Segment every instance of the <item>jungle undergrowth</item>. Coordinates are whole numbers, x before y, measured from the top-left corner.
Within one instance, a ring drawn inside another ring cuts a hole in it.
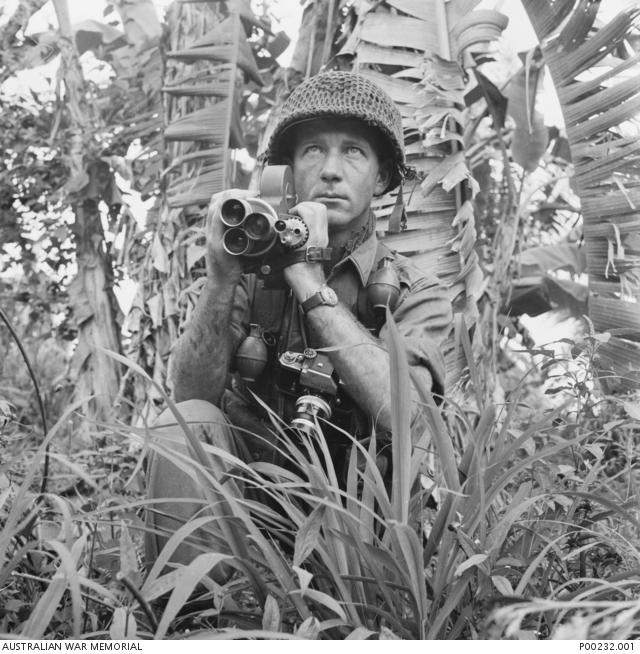
[[[210,476],[205,465],[208,456],[228,456],[211,448],[179,460],[179,465],[203,480],[216,521],[203,514],[174,534],[159,563],[144,567],[144,454],[151,449],[163,454],[148,428],[113,424],[91,426],[99,446],[69,451],[66,439],[56,439],[73,415],[72,407],[50,431],[52,461],[50,493],[38,493],[43,447],[37,438],[27,438],[5,412],[2,430],[3,458],[0,467],[0,589],[6,599],[0,611],[0,633],[38,638],[186,638],[196,633],[205,638],[458,638],[503,637],[545,638],[560,633],[621,633],[615,618],[637,594],[640,565],[637,460],[640,420],[632,398],[606,394],[592,370],[604,335],[590,334],[555,349],[542,347],[511,353],[530,362],[530,371],[510,387],[504,405],[463,411],[450,399],[440,415],[423,395],[427,431],[418,452],[395,451],[397,466],[390,495],[383,485],[370,450],[354,445],[348,487],[343,492],[335,485],[323,445],[292,441],[276,423],[284,452],[298,463],[294,471],[234,461],[229,477],[261,488],[270,498],[270,507],[242,497]],[[202,551],[190,566],[173,570],[165,565],[174,547],[205,527],[219,547]],[[235,572],[225,581],[207,575],[225,562]],[[398,392],[408,383],[402,361],[397,360]]]

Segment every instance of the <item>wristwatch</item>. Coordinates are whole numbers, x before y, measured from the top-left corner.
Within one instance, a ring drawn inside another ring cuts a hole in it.
[[[318,290],[307,299],[301,303],[301,307],[304,314],[306,314],[315,307],[322,305],[333,307],[338,304],[338,298],[334,290],[325,284],[323,284]]]

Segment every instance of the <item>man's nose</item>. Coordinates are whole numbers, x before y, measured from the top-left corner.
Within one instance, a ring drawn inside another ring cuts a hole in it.
[[[324,181],[334,181],[342,178],[342,162],[339,151],[329,150],[326,155],[323,164],[321,172],[321,179]]]

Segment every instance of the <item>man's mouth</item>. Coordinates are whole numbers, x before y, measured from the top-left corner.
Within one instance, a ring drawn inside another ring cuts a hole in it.
[[[347,199],[344,196],[332,193],[325,193],[317,195],[314,199],[317,201],[332,201],[343,200]]]

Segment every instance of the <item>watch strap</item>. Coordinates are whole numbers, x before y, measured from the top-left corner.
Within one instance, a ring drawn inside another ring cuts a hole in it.
[[[321,288],[300,304],[303,314],[307,314],[311,310],[316,307],[321,305],[332,306],[336,306],[338,301],[334,290],[324,284]],[[327,296],[332,297],[333,301],[328,301]]]
[[[310,246],[306,248],[300,248],[282,255],[265,258],[259,266],[258,273],[263,279],[274,279],[286,268],[297,263],[306,263],[327,262],[331,261],[333,251],[331,247],[324,248],[317,246]]]
[[[332,255],[332,247],[323,248],[316,246],[310,246],[310,247],[299,249],[287,254],[282,257],[282,269],[297,263],[310,263],[331,261]]]

